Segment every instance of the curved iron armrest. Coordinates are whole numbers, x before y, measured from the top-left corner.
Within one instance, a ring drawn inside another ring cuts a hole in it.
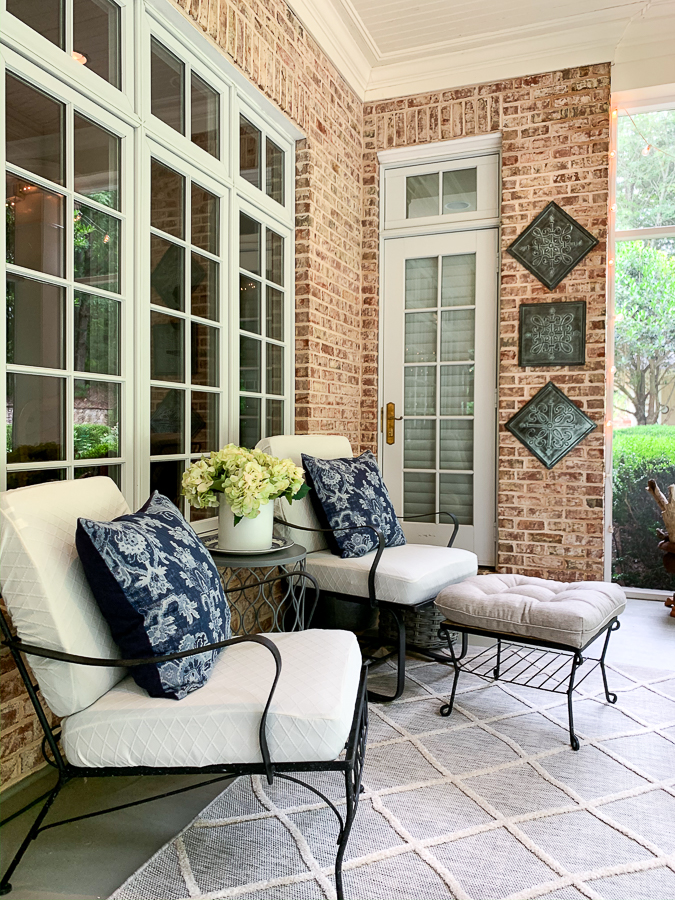
[[[442,511],[437,511],[433,513],[428,513],[411,516],[398,516],[396,517],[403,521],[408,521],[422,518],[426,518],[430,515],[436,516],[437,515],[444,515],[452,519],[454,526],[452,534],[447,546],[448,548],[452,547],[459,529],[459,525],[457,517],[453,513]]]
[[[314,528],[292,524],[275,516],[274,521],[279,524],[292,529],[308,532],[317,533],[326,533],[333,534],[340,531],[355,531],[368,529],[374,532],[378,541],[378,546],[375,557],[368,574],[368,583],[369,599],[371,606],[375,607],[377,604],[377,599],[375,593],[375,576],[385,545],[385,541],[383,533],[373,525],[344,526],[336,528]]]

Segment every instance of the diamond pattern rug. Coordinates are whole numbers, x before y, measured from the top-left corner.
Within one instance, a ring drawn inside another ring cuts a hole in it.
[[[347,900],[571,900],[675,900],[675,672],[610,666],[610,687],[620,696],[616,707],[605,703],[599,672],[589,677],[575,697],[575,724],[582,748],[576,753],[569,748],[565,697],[461,675],[454,713],[448,719],[439,717],[440,701],[447,699],[452,678],[447,666],[410,659],[405,693],[396,703],[372,705],[363,793],[343,866]],[[309,792],[286,781],[270,785],[256,777],[237,779],[180,834],[116,891],[111,900],[175,900],[182,898],[261,900],[319,900],[336,897],[332,872],[337,825],[328,808]],[[334,773],[309,775],[315,785],[339,805],[343,787]],[[394,674],[389,662],[371,676],[371,686],[378,691],[393,689]]]

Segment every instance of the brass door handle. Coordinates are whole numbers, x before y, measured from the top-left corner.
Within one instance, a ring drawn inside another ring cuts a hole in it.
[[[390,445],[394,444],[396,439],[395,430],[395,422],[403,419],[403,416],[395,417],[395,403],[389,402],[386,406],[386,443]]]

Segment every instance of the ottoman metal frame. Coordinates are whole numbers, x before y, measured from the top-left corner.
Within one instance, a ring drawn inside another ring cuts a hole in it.
[[[446,620],[439,629],[439,635],[446,639],[454,672],[453,685],[449,702],[442,705],[440,710],[441,716],[449,716],[453,709],[459,676],[462,671],[490,680],[530,687],[567,696],[570,742],[573,750],[579,750],[580,744],[574,730],[573,709],[573,692],[595,669],[600,668],[607,702],[615,705],[618,695],[609,691],[605,665],[605,659],[611,633],[620,627],[619,618],[615,617],[581,648],[519,635],[466,626]],[[497,641],[474,656],[467,657],[469,635],[493,639]],[[604,642],[599,658],[584,655],[587,648],[604,635]],[[460,653],[456,653],[451,635],[459,632],[462,636]]]

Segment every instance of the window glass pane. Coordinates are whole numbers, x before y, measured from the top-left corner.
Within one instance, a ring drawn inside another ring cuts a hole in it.
[[[438,278],[438,257],[407,259],[405,273],[405,309],[436,308],[438,300],[437,294]]]
[[[6,310],[7,326],[7,363],[52,368],[65,368],[65,289],[9,273],[7,277],[7,306]]]
[[[251,449],[256,445],[261,438],[261,402],[260,398],[247,397],[243,396],[240,399],[239,442],[241,446]]]
[[[6,80],[6,161],[59,184],[64,184],[64,134],[65,106],[17,78],[7,73]]]
[[[436,345],[437,313],[426,312],[428,313],[407,313],[405,319],[405,362],[436,362]]]
[[[114,375],[120,375],[120,303],[112,299],[99,297],[75,291],[74,304],[74,367],[76,371]]]
[[[153,159],[151,165],[151,226],[179,238],[184,238],[184,206],[185,180],[183,176]]]
[[[469,305],[475,305],[476,254],[463,254],[442,257],[441,303],[442,307]]]
[[[443,312],[441,316],[441,361],[460,361],[473,360],[475,347],[474,326],[475,311],[472,309]]]
[[[153,311],[151,315],[151,378],[164,381],[184,381],[184,320]]]
[[[473,470],[473,420],[441,420],[440,427],[440,469]]]
[[[191,241],[194,246],[215,255],[218,251],[219,198],[192,182],[191,191]]]
[[[66,454],[65,439],[65,378],[61,378],[19,373],[15,374],[9,373],[7,377],[7,457],[8,463],[33,462],[65,459]]]
[[[266,404],[266,437],[284,434],[284,423],[283,419],[284,413],[284,400],[267,399]]]
[[[214,157],[219,158],[219,94],[193,72],[191,78],[191,139],[196,144]]]
[[[75,379],[74,384],[74,459],[93,459],[119,456],[119,414],[120,384]]]
[[[406,177],[406,218],[433,216],[439,215],[439,177],[437,173]]]
[[[243,391],[260,392],[261,388],[261,342],[252,338],[240,336],[240,389]]]
[[[191,329],[191,379],[193,384],[215,387],[219,386],[218,363],[219,329],[192,322]]]
[[[449,214],[477,210],[477,197],[476,176],[478,171],[474,168],[462,170],[443,172],[443,214]]]
[[[182,134],[185,134],[184,93],[185,69],[184,64],[153,37],[151,41],[151,113]]]
[[[184,266],[185,248],[152,234],[151,239],[151,302],[172,309],[183,310],[185,285],[184,278]]]
[[[193,315],[214,320],[218,319],[218,281],[219,267],[217,263],[193,252],[191,262],[191,311]]]
[[[66,480],[67,469],[38,469],[40,470],[17,471],[7,472],[7,489],[10,490],[23,487],[55,481]]]
[[[453,513],[457,518],[460,525],[473,525],[473,475],[453,474],[443,474],[439,475],[439,509],[445,511]],[[439,521],[446,524],[450,523],[449,518],[441,516]]]
[[[249,121],[240,115],[240,175],[256,188],[261,188],[260,173],[260,156],[261,134]]]
[[[404,515],[409,516],[428,514],[425,518],[416,520],[420,522],[435,522],[433,514],[436,510],[436,477],[434,473],[416,472],[405,472],[404,477]]]
[[[180,390],[151,387],[151,455],[173,454],[184,452],[184,392]]]
[[[63,236],[65,216],[65,198],[61,195],[44,189],[23,179],[7,173],[6,184],[6,252],[7,262],[57,276],[64,276],[64,243]]]
[[[270,394],[283,395],[284,391],[284,380],[283,361],[284,351],[282,347],[278,345],[267,343],[266,348],[266,392]]]
[[[436,420],[411,419],[404,421],[404,467],[416,469],[436,469]]]
[[[271,230],[267,229],[266,236],[266,275],[267,279],[279,285],[283,285],[283,246],[284,242],[282,237]]]
[[[280,341],[284,341],[284,296],[282,292],[273,288],[268,285],[267,290],[266,321],[266,331],[267,337]]]
[[[261,224],[242,213],[240,215],[240,267],[245,269],[257,275],[261,275]]]
[[[219,395],[214,393],[198,391],[191,391],[191,435],[190,439],[191,453],[207,454],[218,448],[218,405]],[[212,512],[211,515],[217,514]]]
[[[454,366],[441,366],[440,381],[440,415],[474,415],[474,365],[456,365]]]
[[[6,9],[31,28],[62,49],[64,49],[64,5],[63,0],[14,0],[7,0]]]
[[[618,118],[618,141],[616,191],[616,230],[630,230],[639,228],[675,225],[675,165],[672,158],[675,146],[675,108],[644,113],[633,114],[632,119],[621,114]],[[646,142],[654,148],[659,148],[666,153],[653,149],[645,153],[647,146]]]
[[[73,0],[73,58],[117,88],[121,88],[120,67],[120,8],[110,0]]]
[[[110,477],[118,487],[121,487],[121,465],[96,465],[94,466],[79,466],[74,469],[74,479],[101,476]]]
[[[261,334],[261,286],[259,282],[244,274],[240,274],[240,329],[258,334]]]
[[[280,204],[284,205],[284,152],[268,138],[266,142],[266,191],[267,195]]]
[[[119,186],[120,180],[120,139],[82,116],[74,114],[74,183],[75,191],[104,205],[120,210]]]
[[[150,487],[151,493],[156,490],[171,500],[182,511],[184,507],[184,499],[180,493],[184,464],[182,460],[171,461],[164,461],[152,462],[150,468]]]
[[[436,415],[436,366],[409,366],[404,369],[404,415]]]
[[[119,292],[119,247],[120,223],[117,218],[87,206],[75,200],[74,209],[74,273],[75,281],[113,292]]]

